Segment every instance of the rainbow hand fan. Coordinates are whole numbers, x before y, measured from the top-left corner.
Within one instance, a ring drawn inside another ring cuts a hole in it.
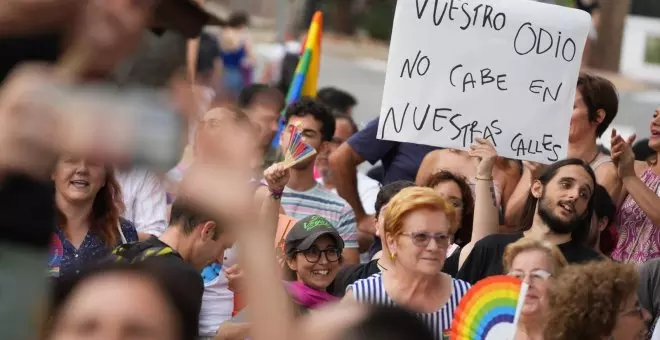
[[[502,275],[485,278],[476,283],[461,300],[455,312],[449,334],[449,340],[513,340],[515,333],[520,311],[528,289],[529,285],[516,278]]]
[[[316,154],[316,150],[312,147],[303,141],[301,131],[297,125],[289,125],[290,132],[288,144],[285,153],[285,157],[283,163],[284,168],[289,168],[299,163]]]

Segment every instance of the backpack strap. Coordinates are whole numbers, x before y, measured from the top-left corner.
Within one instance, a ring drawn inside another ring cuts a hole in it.
[[[176,254],[176,251],[172,248],[168,246],[162,247],[154,247],[148,248],[138,252],[136,256],[127,256],[128,249],[130,246],[121,245],[113,250],[112,255],[115,259],[114,258],[115,262],[125,262],[134,263],[143,261],[151,257],[163,256],[171,254]]]

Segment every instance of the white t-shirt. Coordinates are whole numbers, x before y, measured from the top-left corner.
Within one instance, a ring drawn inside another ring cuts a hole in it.
[[[231,319],[234,306],[234,293],[228,289],[228,281],[225,276],[224,270],[221,270],[217,277],[204,282],[204,293],[203,293],[199,324],[199,335],[205,337],[211,337],[215,335],[220,324]],[[236,263],[236,250],[232,248],[225,251],[225,259],[222,268],[230,267]]]

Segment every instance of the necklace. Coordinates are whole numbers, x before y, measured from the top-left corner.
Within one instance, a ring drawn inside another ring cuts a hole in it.
[[[600,155],[600,151],[598,150],[596,150],[596,152],[594,156],[593,157],[589,163],[588,161],[588,165],[592,165]]]

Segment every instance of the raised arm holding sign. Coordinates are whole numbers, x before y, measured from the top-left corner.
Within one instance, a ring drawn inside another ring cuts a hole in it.
[[[504,157],[549,163],[566,157],[570,119],[582,53],[590,27],[590,19],[587,13],[570,8],[520,0],[482,0],[469,2],[454,0],[412,0],[397,2],[381,112],[377,138],[466,150],[479,137],[489,140],[496,147],[498,154]]]

